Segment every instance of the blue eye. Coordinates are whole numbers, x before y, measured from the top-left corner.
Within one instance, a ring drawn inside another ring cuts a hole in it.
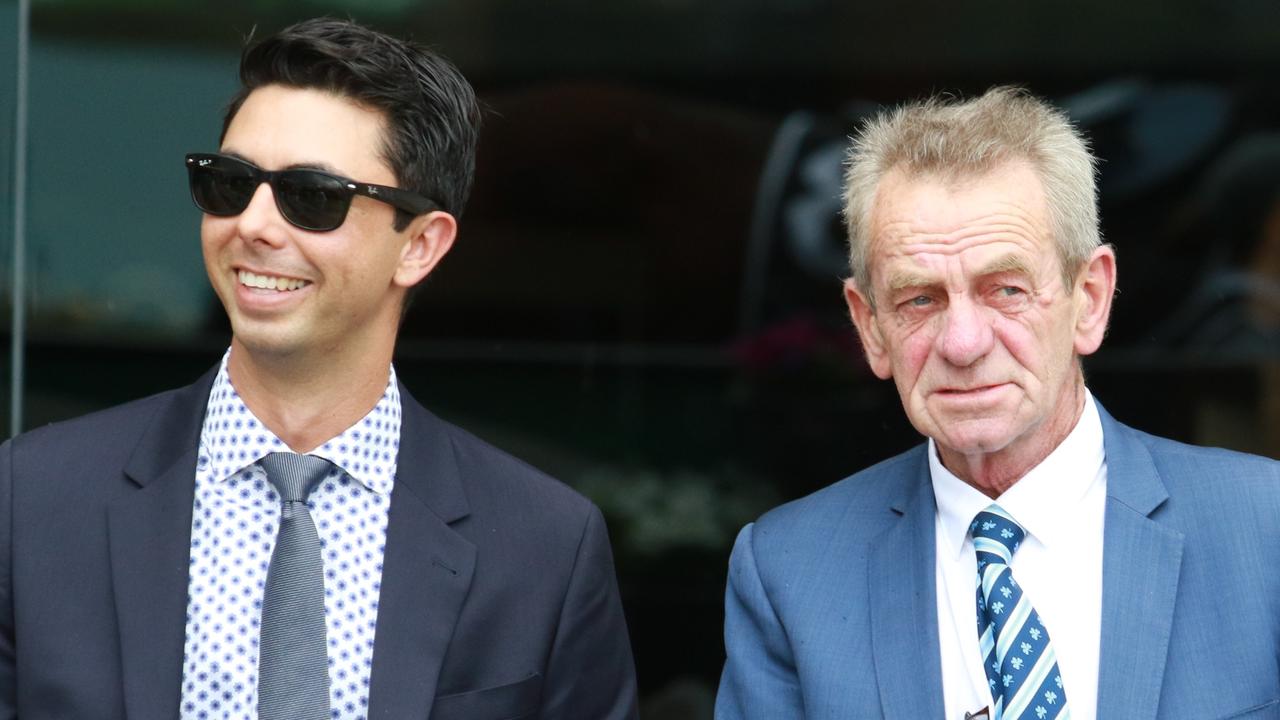
[[[932,303],[932,299],[927,296],[916,296],[907,302],[914,307],[922,307]]]

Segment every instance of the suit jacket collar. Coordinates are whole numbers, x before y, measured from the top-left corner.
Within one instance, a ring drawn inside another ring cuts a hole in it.
[[[1113,419],[1098,403],[1103,429],[1108,476],[1104,534],[1103,599],[1097,717],[1155,718],[1161,691],[1182,555],[1183,535],[1151,518],[1170,496],[1139,433]],[[874,659],[885,718],[941,717],[943,713],[936,602],[935,542],[935,507],[925,447],[917,448],[914,475],[904,481],[888,505],[898,518],[872,545],[895,550],[869,553],[868,586]]]
[[[918,448],[911,476],[891,502],[891,510],[899,517],[873,542],[867,565],[872,650],[885,718],[904,718],[942,717],[944,711],[937,621],[935,559],[935,504],[929,477],[927,454]]]
[[[1098,717],[1120,717],[1146,720],[1155,719],[1161,693],[1183,551],[1183,535],[1153,518],[1169,496],[1149,451],[1137,432],[1118,422],[1099,406],[1104,432],[1107,467],[1107,494],[1104,535],[1103,598],[1098,697]]]
[[[428,411],[411,396],[404,385],[400,384],[402,407],[401,443],[397,460],[397,486],[403,486],[445,523],[451,523],[468,515],[470,508],[464,489],[460,467],[452,440],[453,428]]]
[[[466,462],[460,459],[453,439],[455,431],[418,404],[401,386],[403,413],[396,482],[393,489],[371,675],[369,718],[427,717],[437,692],[437,683],[444,657],[472,578],[476,561],[476,547],[450,526],[469,516],[470,508],[461,476]]]
[[[194,384],[161,399],[123,471],[132,484],[108,507],[108,527],[113,586],[120,636],[120,646],[126,716],[134,720],[159,720],[176,716],[180,702],[195,471],[200,429],[214,372],[210,371]]]
[[[131,485],[107,508],[114,595],[119,626],[126,714],[132,720],[157,720],[175,717],[180,703],[194,485],[199,435],[216,367],[192,385],[162,398],[123,470]],[[369,718],[425,717],[429,714],[443,657],[471,581],[475,563],[475,547],[450,527],[471,513],[451,429],[414,400],[402,386],[402,423],[396,483],[393,489],[371,678]]]

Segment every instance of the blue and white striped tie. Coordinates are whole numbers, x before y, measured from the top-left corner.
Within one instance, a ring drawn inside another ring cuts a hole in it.
[[[986,673],[994,702],[993,720],[1069,720],[1070,712],[1055,654],[1047,629],[1013,577],[1009,566],[1012,556],[1025,536],[1025,531],[999,505],[993,504],[984,511],[978,513],[970,527],[977,556],[977,613],[979,640]]]

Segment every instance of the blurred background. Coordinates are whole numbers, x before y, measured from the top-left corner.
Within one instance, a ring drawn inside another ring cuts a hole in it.
[[[190,382],[221,356],[230,335],[204,275],[198,245],[199,215],[187,196],[182,154],[215,149],[222,108],[233,91],[241,41],[316,14],[345,16],[437,46],[471,78],[487,108],[476,186],[456,248],[432,277],[408,317],[396,360],[401,378],[427,407],[556,475],[597,501],[609,519],[647,718],[708,719],[723,654],[720,635],[726,558],[737,529],[774,504],[806,494],[919,441],[903,416],[895,392],[868,372],[840,296],[844,251],[838,215],[841,161],[847,135],[879,107],[943,90],[971,94],[997,83],[1021,83],[1061,104],[1090,136],[1100,157],[1103,231],[1120,256],[1120,285],[1110,338],[1085,367],[1095,395],[1123,422],[1179,439],[1280,456],[1280,6],[1272,0],[1082,0],[1070,3],[876,3],[823,0],[407,0],[323,1],[32,0],[29,16],[17,0],[0,0],[0,382],[6,434]]]

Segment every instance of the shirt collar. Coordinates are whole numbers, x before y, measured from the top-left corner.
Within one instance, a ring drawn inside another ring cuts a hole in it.
[[[210,479],[215,482],[225,481],[271,452],[288,451],[288,447],[254,415],[233,387],[227,369],[230,349],[224,355],[210,392],[200,439],[199,467],[206,470]],[[372,491],[382,494],[391,492],[396,471],[401,418],[401,402],[396,373],[391,365],[387,385],[383,394],[370,412],[341,433],[323,443],[308,454],[326,459]]]
[[[1094,399],[1087,389],[1083,412],[1069,435],[1040,463],[1034,467],[995,501],[1032,536],[1045,546],[1069,541],[1075,511],[1088,491],[1098,479],[1105,457],[1102,427]],[[934,442],[931,438],[928,442],[929,466],[942,533],[952,556],[959,559],[974,516],[992,503],[990,498],[957,477],[941,464]]]

